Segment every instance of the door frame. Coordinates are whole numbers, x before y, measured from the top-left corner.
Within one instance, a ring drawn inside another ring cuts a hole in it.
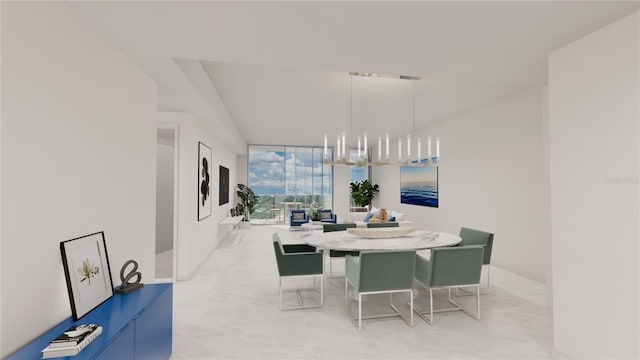
[[[171,282],[175,282],[177,278],[177,263],[178,255],[177,257],[178,247],[178,226],[179,222],[178,219],[179,213],[178,209],[179,173],[179,124],[168,122],[157,122],[156,132],[159,129],[167,129],[174,130],[174,174],[173,205],[173,229],[172,274],[171,278],[155,278],[156,282],[161,282],[165,280],[171,280]]]

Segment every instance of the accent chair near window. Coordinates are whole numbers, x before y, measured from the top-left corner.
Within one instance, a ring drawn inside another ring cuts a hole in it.
[[[290,227],[300,229],[301,224],[308,223],[309,219],[308,215],[305,210],[291,210],[290,219]]]
[[[320,218],[322,223],[331,223],[336,224],[337,222],[337,215],[332,212],[333,211],[329,209],[327,210],[320,210]]]

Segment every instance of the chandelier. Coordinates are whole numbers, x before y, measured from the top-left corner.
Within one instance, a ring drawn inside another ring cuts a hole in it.
[[[357,141],[352,145],[347,145],[347,138],[345,130],[336,135],[336,156],[333,162],[329,158],[328,134],[324,133],[324,149],[323,164],[328,165],[369,166],[373,165],[380,166],[394,165],[399,166],[437,166],[440,158],[440,141],[438,137],[435,138],[435,157],[432,151],[432,136],[427,134],[426,158],[423,158],[421,137],[416,137],[415,118],[415,81],[421,78],[413,76],[387,76],[374,73],[367,73],[349,72],[350,84],[350,120],[351,136],[353,132],[353,76],[380,77],[388,77],[412,81],[412,131],[406,134],[406,152],[403,158],[403,135],[397,138],[397,158],[392,161],[390,157],[390,151],[389,147],[390,139],[388,131],[384,137],[378,135],[377,142],[377,161],[370,160],[371,155],[368,140],[368,136],[366,132],[356,137]],[[415,152],[412,153],[412,141],[415,145]],[[383,154],[383,141],[384,143],[384,157]]]

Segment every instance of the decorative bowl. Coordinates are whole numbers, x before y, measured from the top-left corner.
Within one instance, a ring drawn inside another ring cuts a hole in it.
[[[373,228],[351,228],[347,229],[347,232],[353,235],[358,236],[365,238],[377,239],[386,238],[394,238],[404,236],[408,234],[412,233],[417,229],[414,227],[405,226],[407,227],[395,227]]]

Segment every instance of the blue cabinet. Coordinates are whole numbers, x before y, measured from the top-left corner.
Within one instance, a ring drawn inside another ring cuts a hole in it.
[[[127,325],[113,340],[113,341],[104,348],[95,358],[97,360],[111,360],[116,359],[125,360],[134,359],[135,341],[135,323],[132,319]]]
[[[135,354],[134,359],[139,360],[146,360],[167,359],[172,351],[172,312],[165,309],[172,309],[172,298],[164,296],[149,305],[135,320]]]
[[[172,351],[172,307],[173,301],[172,284],[145,284],[143,288],[130,294],[121,295],[117,294],[81,319],[75,323],[70,318],[57,325],[16,352],[11,355],[6,359],[35,360],[41,359],[41,350],[45,348],[51,340],[70,327],[77,324],[96,323],[103,328],[102,334],[98,337],[76,356],[55,359],[83,360],[138,359],[168,359]]]

